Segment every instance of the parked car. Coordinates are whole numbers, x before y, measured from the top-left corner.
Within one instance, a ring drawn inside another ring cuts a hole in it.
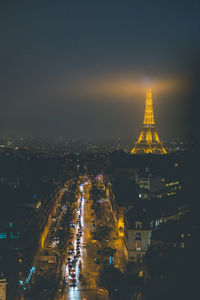
[[[97,264],[100,264],[100,259],[99,258],[95,258],[94,262]]]

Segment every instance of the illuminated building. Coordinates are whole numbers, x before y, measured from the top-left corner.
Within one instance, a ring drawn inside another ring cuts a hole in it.
[[[151,243],[151,239],[153,232],[158,230],[161,225],[169,221],[179,221],[181,217],[190,212],[190,205],[188,201],[184,200],[182,196],[180,196],[179,199],[176,197],[170,199],[166,198],[161,201],[159,199],[139,201],[136,205],[125,212],[124,233],[124,251],[126,258],[128,262],[142,263],[143,257],[146,253]],[[181,239],[179,244],[182,249],[184,246],[184,236],[181,234],[185,232],[183,231],[180,232]]]
[[[142,130],[136,143],[135,144],[134,148],[132,149],[131,154],[146,154],[150,153],[155,154],[166,154],[167,152],[165,148],[163,146],[158,136],[155,126],[153,110],[152,98],[152,94],[150,89],[148,89],[146,95],[146,101],[144,118]]]
[[[7,283],[5,278],[4,278],[3,274],[0,274],[0,299],[2,300],[6,300],[6,287]]]

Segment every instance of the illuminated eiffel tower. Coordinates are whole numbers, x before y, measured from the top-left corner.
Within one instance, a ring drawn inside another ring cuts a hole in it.
[[[143,125],[140,135],[134,147],[131,152],[131,154],[146,154],[150,153],[155,154],[166,154],[167,152],[160,140],[157,132],[155,126],[153,110],[152,99],[152,94],[150,89],[148,89],[146,93],[146,101],[144,118]]]

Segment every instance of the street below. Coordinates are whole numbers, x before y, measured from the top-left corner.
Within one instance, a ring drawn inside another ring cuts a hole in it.
[[[66,281],[66,287],[64,292],[60,293],[59,292],[55,299],[64,300],[105,300],[109,299],[106,290],[99,288],[97,280],[100,266],[95,263],[96,254],[99,247],[98,242],[93,239],[91,234],[92,230],[92,223],[91,221],[94,217],[91,216],[91,212],[90,189],[91,185],[90,180],[80,184],[79,189],[78,203],[78,207],[76,217],[74,221],[75,226],[74,231],[74,237],[72,245],[71,250],[66,257],[66,260],[62,267],[63,277]]]

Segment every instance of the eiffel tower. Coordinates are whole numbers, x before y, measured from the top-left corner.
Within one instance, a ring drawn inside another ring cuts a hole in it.
[[[151,89],[148,89],[146,93],[146,101],[144,118],[143,125],[141,132],[137,141],[135,144],[134,148],[132,149],[131,154],[146,154],[150,153],[155,154],[166,154],[167,152],[160,140],[157,132],[155,126],[153,110]]]

